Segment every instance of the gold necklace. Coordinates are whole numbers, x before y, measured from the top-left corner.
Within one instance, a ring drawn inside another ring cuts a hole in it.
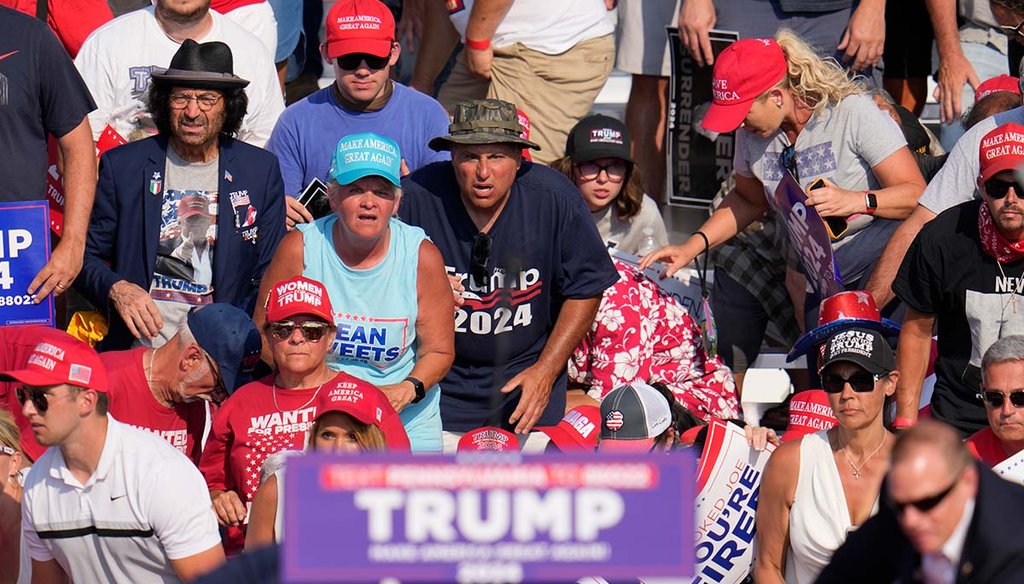
[[[841,449],[853,471],[853,475],[856,480],[861,479],[861,470],[880,449],[884,444],[886,440],[886,436],[883,432],[882,440],[873,452],[865,458],[864,458],[859,466],[855,464],[847,451],[845,444]],[[838,442],[839,438],[837,433],[836,440]]]
[[[1010,299],[1008,303],[1007,303],[1004,302],[1002,306],[1002,313],[1005,313],[1005,309],[1008,304],[1012,307],[1013,312],[1015,315],[1017,311],[1016,296],[1017,298],[1016,289],[1010,289]],[[997,258],[996,263],[1004,282],[1009,283],[1001,264]]]
[[[307,407],[315,400],[323,386],[328,381],[333,378],[333,376],[324,381],[319,385],[311,398],[304,404],[296,408],[291,409],[287,411],[294,411],[301,410]],[[278,387],[276,384],[276,377],[273,383],[272,397],[275,408],[280,413],[285,413],[284,410],[281,410],[278,404],[276,393],[279,388]],[[286,390],[286,388],[280,388],[281,389]]]

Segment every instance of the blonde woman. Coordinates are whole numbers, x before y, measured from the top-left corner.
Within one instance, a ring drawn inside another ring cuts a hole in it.
[[[17,582],[26,582],[30,580],[31,565],[30,560],[21,543],[21,502],[23,490],[22,485],[23,475],[22,466],[28,461],[21,448],[19,430],[11,414],[6,410],[0,409],[0,486],[0,583]]]
[[[667,246],[642,258],[644,268],[658,260],[670,262],[669,275],[684,266],[705,249],[705,237],[711,246],[723,243],[764,214],[775,189],[788,169],[808,194],[808,204],[833,224],[832,247],[846,287],[857,288],[867,277],[898,221],[908,216],[926,185],[896,123],[877,107],[859,82],[849,79],[837,62],[817,57],[812,48],[785,29],[773,39],[743,39],[730,46],[716,59],[713,77],[714,100],[702,122],[703,128],[720,134],[736,130],[734,154],[735,187],[699,232],[680,245]]]

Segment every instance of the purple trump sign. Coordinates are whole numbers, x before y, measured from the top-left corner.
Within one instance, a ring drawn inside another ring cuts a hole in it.
[[[791,174],[787,170],[770,200],[774,208],[779,211],[787,226],[787,231],[791,245],[797,252],[809,283],[820,296],[824,298],[843,291],[840,275],[832,254],[831,241],[823,221],[814,208],[806,205],[807,196]]]
[[[694,458],[689,452],[658,456],[554,456],[530,457],[487,455],[453,458],[437,456],[348,456],[311,455],[289,460],[286,477],[282,575],[285,582],[370,582],[393,577],[405,582],[566,582],[589,576],[612,578],[663,577],[691,578],[694,560]]]

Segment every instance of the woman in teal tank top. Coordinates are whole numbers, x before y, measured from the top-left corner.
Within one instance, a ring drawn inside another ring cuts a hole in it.
[[[420,229],[393,219],[401,200],[399,176],[400,154],[396,143],[371,132],[344,137],[337,145],[330,170],[329,196],[334,213],[297,227],[283,239],[263,279],[264,284],[254,318],[262,326],[264,301],[271,283],[299,274],[321,281],[329,292],[337,330],[326,357],[328,366],[377,385],[388,397],[404,423],[414,452],[440,452],[442,427],[439,409],[440,390],[437,385],[451,366],[454,356],[454,300],[440,253]]]

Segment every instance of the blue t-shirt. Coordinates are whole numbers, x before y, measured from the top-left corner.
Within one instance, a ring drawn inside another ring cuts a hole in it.
[[[436,152],[426,145],[434,137],[448,134],[449,115],[435,99],[394,82],[394,91],[389,101],[382,109],[371,112],[358,112],[345,109],[336,102],[329,86],[288,107],[279,119],[265,147],[279,158],[286,194],[294,196],[300,194],[314,177],[327,182],[332,156],[339,140],[344,136],[365,132],[372,132],[391,139],[398,144],[403,160],[411,171],[431,162],[449,160],[449,152]]]
[[[5,7],[0,7],[0,178],[0,202],[41,200],[45,198],[47,170],[47,134],[62,137],[82,123],[95,106],[89,91],[70,58],[44,22]]]
[[[619,277],[577,188],[561,174],[545,166],[522,163],[507,203],[489,231],[492,242],[487,264],[487,281],[479,284],[471,276],[473,242],[478,233],[462,202],[451,162],[430,164],[402,180],[404,192],[399,214],[405,222],[422,227],[441,252],[449,274],[456,274],[466,287],[465,304],[456,312],[455,363],[441,383],[441,414],[446,431],[463,432],[489,424],[508,428],[507,420],[518,402],[519,391],[507,395],[497,392],[508,380],[537,361],[566,299],[599,298]],[[564,416],[566,376],[564,367],[553,386],[550,402],[537,425],[554,425]]]

